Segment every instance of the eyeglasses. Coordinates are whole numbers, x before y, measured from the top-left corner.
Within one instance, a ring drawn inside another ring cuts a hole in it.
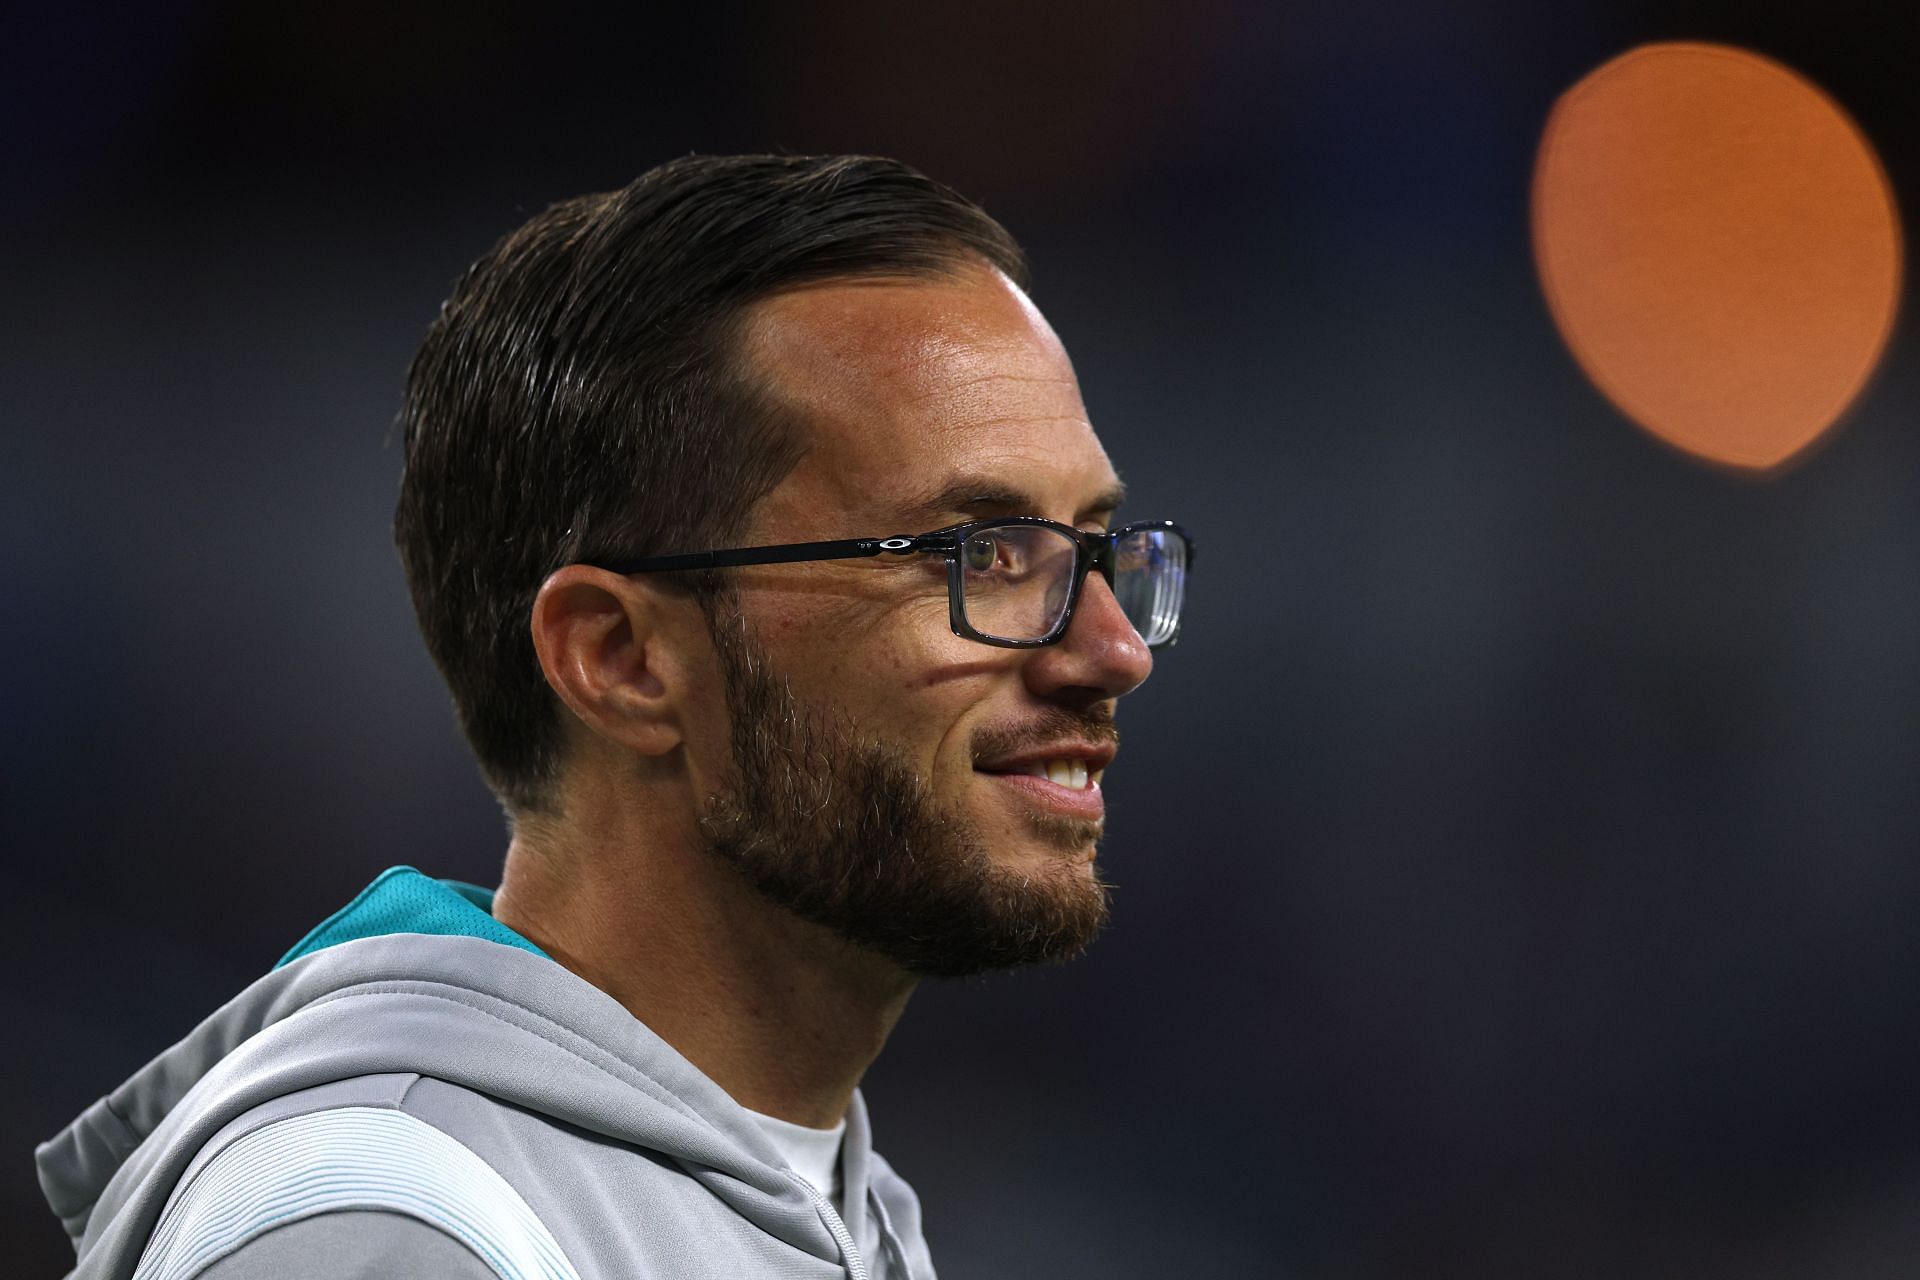
[[[679,554],[601,563],[596,566],[620,574],[706,570],[740,566],[928,553],[947,559],[951,627],[957,635],[991,645],[1013,648],[1034,648],[1057,643],[1067,631],[1089,570],[1097,569],[1108,584],[1127,619],[1151,649],[1171,645],[1177,638],[1194,547],[1186,532],[1171,521],[1136,522],[1108,532],[1090,532],[1039,517],[1015,516],[963,523],[916,536],[800,543]]]

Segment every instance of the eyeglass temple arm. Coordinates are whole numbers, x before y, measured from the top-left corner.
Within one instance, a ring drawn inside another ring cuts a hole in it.
[[[677,554],[603,563],[598,567],[620,574],[674,571],[694,571],[753,565],[871,557],[885,553],[903,554],[935,548],[922,545],[923,539],[912,537],[894,537],[885,539],[860,539],[801,543]]]

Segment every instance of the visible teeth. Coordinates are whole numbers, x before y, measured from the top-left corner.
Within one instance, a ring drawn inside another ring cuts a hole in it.
[[[1105,773],[1105,767],[1095,771],[1091,775],[1091,783],[1096,786],[1100,785]]]
[[[1084,790],[1098,783],[1105,770],[1090,772],[1084,760],[1058,759],[1031,763],[1023,767],[1021,771],[1029,775],[1045,779],[1057,785],[1071,789]]]

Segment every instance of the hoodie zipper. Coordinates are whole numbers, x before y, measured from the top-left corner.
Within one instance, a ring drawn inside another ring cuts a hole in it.
[[[811,1196],[842,1252],[851,1280],[870,1280],[870,1274],[853,1240],[850,1232],[828,1199],[804,1179],[795,1178]]]

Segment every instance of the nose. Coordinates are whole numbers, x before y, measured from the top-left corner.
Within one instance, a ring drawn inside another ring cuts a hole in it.
[[[1026,679],[1035,693],[1055,701],[1077,697],[1088,703],[1118,698],[1145,682],[1154,664],[1150,648],[1126,617],[1103,576],[1097,571],[1089,572],[1067,630],[1056,644],[1033,651],[1026,669]]]

